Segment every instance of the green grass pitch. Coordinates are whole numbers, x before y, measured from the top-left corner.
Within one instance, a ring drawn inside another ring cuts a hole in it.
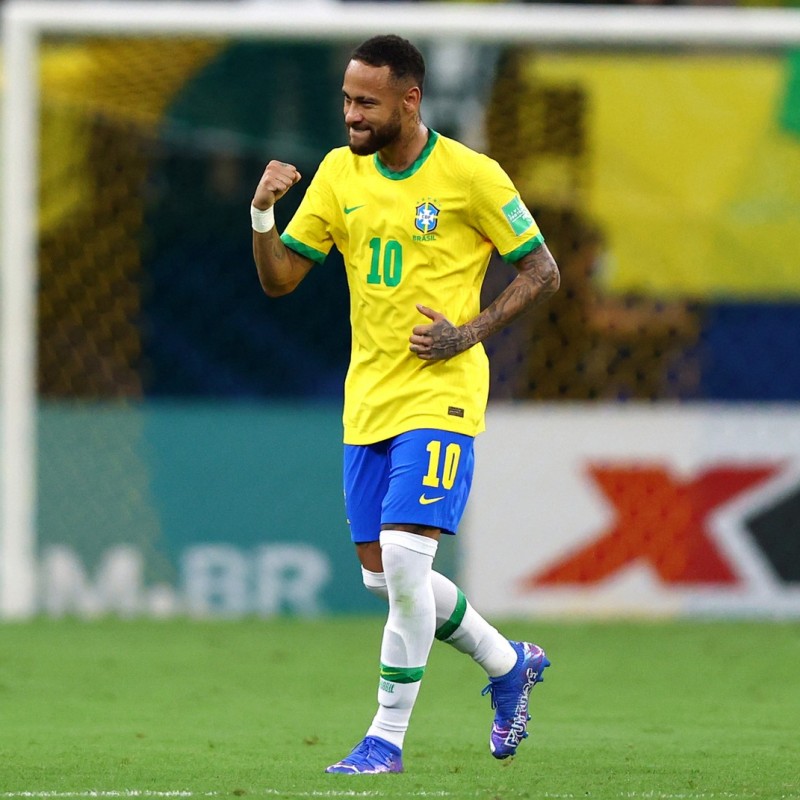
[[[41,621],[0,626],[0,798],[154,797],[417,798],[565,798],[667,800],[800,799],[800,623],[643,623],[512,622],[502,626],[506,634],[545,645],[553,664],[532,694],[530,735],[514,758],[498,763],[487,752],[491,713],[481,670],[467,658],[436,642],[403,752],[407,771],[401,775],[359,776],[325,775],[324,766],[342,757],[365,731],[374,713],[381,617],[304,621]]]

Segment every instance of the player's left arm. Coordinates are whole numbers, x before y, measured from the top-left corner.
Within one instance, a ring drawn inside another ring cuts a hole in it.
[[[546,244],[542,243],[515,263],[518,273],[513,280],[495,299],[491,304],[471,320],[459,326],[454,325],[439,312],[422,305],[417,306],[420,312],[430,319],[430,323],[415,326],[410,337],[410,350],[423,360],[439,360],[449,358],[462,352],[501,330],[528,310],[551,297],[558,290],[560,283],[560,274],[556,263]]]

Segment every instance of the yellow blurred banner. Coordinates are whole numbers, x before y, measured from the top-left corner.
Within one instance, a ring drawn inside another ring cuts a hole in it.
[[[800,133],[786,122],[800,114],[797,73],[799,60],[796,56],[721,54],[544,54],[525,58],[522,71],[526,85],[578,91],[584,96],[585,180],[578,200],[582,210],[597,222],[607,242],[608,260],[605,278],[609,289],[675,297],[769,299],[800,298]],[[559,186],[548,186],[547,168],[532,167],[530,193],[544,201],[558,193]]]
[[[189,39],[172,40],[167,47],[162,39],[137,38],[116,40],[97,39],[75,43],[47,43],[43,46],[40,64],[41,88],[40,176],[40,231],[44,234],[56,230],[76,213],[85,213],[100,196],[114,191],[113,187],[97,185],[89,165],[93,158],[109,157],[97,144],[105,127],[128,128],[139,133],[154,132],[161,121],[164,110],[185,81],[220,51],[221,42]]]

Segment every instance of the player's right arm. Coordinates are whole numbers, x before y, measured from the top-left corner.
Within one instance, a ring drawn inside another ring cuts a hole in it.
[[[270,230],[263,233],[253,230],[253,253],[262,289],[269,297],[278,297],[292,292],[307,274],[313,265],[313,261],[286,247],[282,242],[274,224]],[[300,180],[301,175],[293,165],[273,160],[268,163],[256,189],[252,202],[253,207],[262,211],[269,209],[293,186]]]

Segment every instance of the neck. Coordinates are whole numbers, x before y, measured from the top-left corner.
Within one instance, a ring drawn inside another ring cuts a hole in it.
[[[429,136],[429,130],[420,120],[411,130],[387,147],[379,151],[378,155],[383,165],[392,172],[401,172],[409,168],[418,158],[427,144]]]

